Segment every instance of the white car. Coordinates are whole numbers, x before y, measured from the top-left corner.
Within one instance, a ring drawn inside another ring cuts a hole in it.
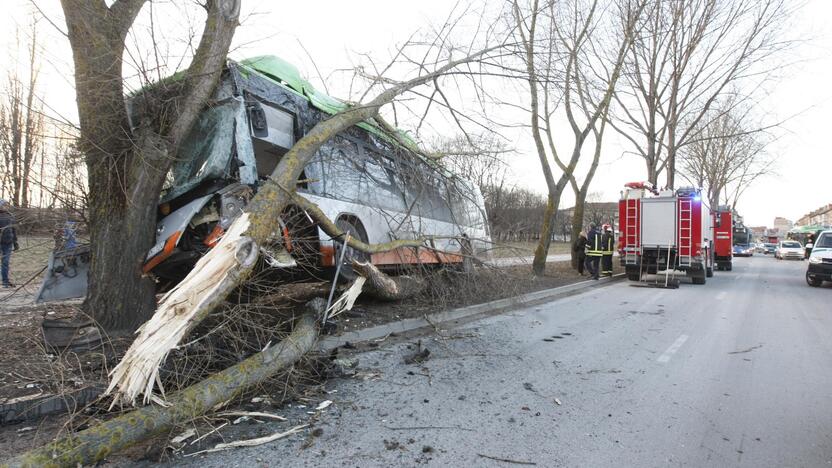
[[[824,281],[832,281],[832,231],[825,231],[820,234],[816,240],[809,259],[809,263],[806,275],[806,280],[809,285],[815,287],[821,286]]]
[[[775,251],[775,258],[780,259],[796,259],[803,260],[805,252],[803,246],[798,241],[788,240],[784,240],[779,243]]]

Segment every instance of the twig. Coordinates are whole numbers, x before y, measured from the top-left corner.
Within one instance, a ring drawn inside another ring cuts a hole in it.
[[[204,453],[209,453],[226,450],[237,447],[250,447],[265,444],[288,436],[294,434],[309,426],[307,425],[300,425],[292,428],[285,432],[277,433],[263,437],[218,444],[213,448],[191,453],[185,455],[185,457],[189,457]]]
[[[449,429],[458,430],[469,431],[473,432],[473,429],[466,428],[458,426],[417,426],[399,427],[383,426],[387,429],[392,430],[418,430],[441,429]]]
[[[211,434],[218,431],[230,423],[226,422],[217,427],[199,437],[191,442],[190,441],[190,445],[192,445],[198,442],[206,437]]]
[[[505,458],[496,457],[478,453],[477,455],[480,457],[493,460],[498,461],[515,464],[526,465],[537,465],[533,462],[514,460]]]
[[[274,419],[280,421],[286,421],[288,420],[284,417],[274,414],[262,412],[235,411],[225,411],[216,414],[216,416],[222,417],[227,416],[236,417],[245,416],[252,417],[257,418],[257,417]]]

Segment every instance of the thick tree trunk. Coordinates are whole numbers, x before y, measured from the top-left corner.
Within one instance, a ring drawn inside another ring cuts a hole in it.
[[[308,313],[299,319],[292,334],[276,345],[267,349],[168,398],[169,406],[150,405],[115,418],[80,432],[63,437],[45,446],[25,453],[4,463],[10,467],[57,466],[73,467],[83,465],[91,465],[104,459],[111,454],[190,421],[238,397],[246,388],[261,383],[281,370],[292,365],[313,347],[317,339],[316,321],[312,313]]]
[[[543,276],[545,272],[546,260],[550,246],[552,234],[555,225],[557,208],[559,204],[559,196],[550,193],[547,200],[547,206],[543,218],[539,241],[534,254],[532,268],[534,276]]]
[[[164,178],[178,144],[183,141],[218,80],[230,43],[238,22],[239,1],[206,1],[207,17],[201,39],[190,66],[176,86],[181,87],[156,115],[139,123],[140,130],[134,131],[129,124],[123,95],[122,58],[127,33],[146,0],[120,0],[108,6],[103,2],[90,2],[86,0],[61,0],[73,53],[80,132],[80,148],[84,155],[88,171],[89,191],[89,218],[92,248],[88,291],[85,308],[107,331],[132,331],[150,316],[154,307],[154,285],[141,274],[145,256],[155,237],[156,207]]]

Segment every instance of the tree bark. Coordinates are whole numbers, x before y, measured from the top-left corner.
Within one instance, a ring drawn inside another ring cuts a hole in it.
[[[397,301],[405,299],[419,293],[425,288],[425,284],[424,280],[412,276],[402,275],[394,277],[390,277],[382,272],[370,262],[361,262],[354,260],[352,264],[355,271],[359,274],[367,279],[367,281],[364,286],[363,292],[376,298],[388,301]]]
[[[132,331],[153,314],[155,284],[140,271],[155,237],[156,207],[165,176],[178,146],[188,133],[218,80],[238,21],[239,1],[208,0],[206,24],[197,50],[183,80],[174,85],[180,87],[164,112],[142,121],[136,134],[130,127],[123,96],[122,57],[126,35],[146,0],[117,0],[108,8],[105,3],[82,0],[61,0],[73,55],[80,128],[80,147],[85,157],[88,172],[90,241],[92,245],[88,288],[85,309],[107,331]]]
[[[130,412],[80,432],[63,437],[47,445],[22,454],[4,463],[10,467],[59,466],[71,467],[94,464],[114,453],[188,422],[238,397],[247,388],[263,382],[281,370],[291,366],[314,347],[318,334],[313,313],[307,313],[299,319],[291,335],[279,343],[172,396],[168,400],[169,406],[150,405]]]

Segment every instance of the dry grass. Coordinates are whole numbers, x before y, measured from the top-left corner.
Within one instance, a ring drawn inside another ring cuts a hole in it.
[[[494,258],[521,257],[533,256],[537,246],[537,242],[510,242],[495,244],[491,251]],[[550,246],[549,255],[562,254],[570,253],[570,243],[566,242],[553,242]]]
[[[51,237],[41,236],[19,236],[19,243],[20,249],[12,253],[10,268],[10,278],[14,284],[21,285],[38,273],[47,265],[49,256],[54,246],[54,241]],[[42,274],[29,283],[39,285]]]

